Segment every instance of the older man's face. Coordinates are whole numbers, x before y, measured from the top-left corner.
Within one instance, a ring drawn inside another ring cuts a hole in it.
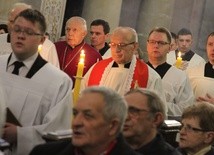
[[[73,109],[74,118],[73,116],[72,127],[73,132],[72,141],[73,145],[74,145],[81,148],[95,147],[99,145],[103,145],[109,140],[110,134],[110,123],[105,120],[103,114],[104,104],[105,106],[104,100],[102,95],[98,93],[85,93],[87,94],[83,94]]]
[[[68,44],[72,47],[74,47],[78,45],[82,42],[85,37],[87,32],[86,31],[84,28],[84,27],[81,22],[76,21],[72,20],[74,21],[71,21],[67,23],[65,32],[66,34],[66,40]]]
[[[136,49],[136,43],[132,41],[129,41],[126,39],[127,37],[125,33],[121,32],[121,33],[114,34],[112,35],[110,40],[111,40],[110,46],[111,48],[111,54],[114,61],[119,64],[125,64],[131,61]]]
[[[153,119],[149,117],[150,111],[149,107],[148,106],[147,96],[141,94],[136,92],[136,93],[129,94],[125,96],[125,98],[128,104],[128,116],[124,125],[123,134],[125,138],[130,139],[138,139],[140,138],[145,141],[146,140],[150,137],[154,124],[152,120]]]

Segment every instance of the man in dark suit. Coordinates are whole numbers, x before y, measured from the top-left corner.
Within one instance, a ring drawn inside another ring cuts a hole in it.
[[[46,154],[55,155],[104,155],[133,155],[137,154],[125,143],[122,136],[120,132],[122,129],[127,113],[127,107],[126,103],[122,97],[114,91],[110,89],[103,87],[99,87],[95,86],[93,87],[89,87],[84,90],[78,101],[74,106],[73,111],[73,115],[72,128],[73,132],[72,137],[72,142],[57,142],[49,143],[35,147],[30,155],[48,155]]]

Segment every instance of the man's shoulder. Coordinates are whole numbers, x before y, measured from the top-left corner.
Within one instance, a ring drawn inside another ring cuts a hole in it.
[[[55,79],[60,78],[66,78],[70,79],[68,75],[64,72],[55,66],[48,62],[43,68],[47,75],[50,75],[47,77],[52,78],[57,78]],[[52,76],[54,77],[51,77]]]
[[[149,79],[160,79],[161,78],[159,74],[152,68],[148,65],[147,64],[148,68]]]
[[[57,47],[62,47],[67,45],[66,41],[58,41],[54,43],[57,49]]]
[[[51,142],[44,144],[39,145],[34,148],[31,152],[30,155],[39,155],[37,154],[44,155],[49,154],[53,155],[57,155],[63,153],[72,153],[72,146],[71,141],[58,141],[56,142]]]
[[[101,57],[100,53],[94,48],[90,45],[87,43],[85,43],[83,47],[83,50],[84,48],[86,55],[88,52],[91,56],[92,54],[95,55],[100,56]]]
[[[0,34],[0,38],[1,40],[5,40],[6,42],[8,35],[8,33],[3,33],[5,34]]]
[[[117,143],[116,143],[115,147],[110,154],[111,155],[119,155],[117,154],[124,155],[141,155],[135,151],[126,143],[122,134],[120,134],[117,139]]]

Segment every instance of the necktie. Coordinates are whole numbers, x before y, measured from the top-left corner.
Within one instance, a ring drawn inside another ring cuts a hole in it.
[[[14,74],[18,75],[19,74],[19,70],[23,65],[24,67],[24,63],[19,61],[15,61],[17,62],[14,62],[14,67],[15,65],[13,72],[12,70],[12,74]]]

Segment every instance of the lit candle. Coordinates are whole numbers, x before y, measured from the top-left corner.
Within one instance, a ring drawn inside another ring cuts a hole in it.
[[[78,64],[75,82],[73,95],[74,105],[78,99],[79,95],[80,87],[83,74],[84,66],[85,55],[84,50],[82,50],[80,55],[80,59]]]
[[[42,48],[42,44],[41,43],[38,47],[38,52],[41,52]]]
[[[180,68],[182,63],[181,52],[179,50],[178,55],[175,66],[178,68]]]

